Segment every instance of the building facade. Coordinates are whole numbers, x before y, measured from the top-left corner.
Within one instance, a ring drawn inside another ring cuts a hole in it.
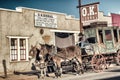
[[[120,28],[120,14],[111,13],[112,21],[112,25],[115,26],[119,26]]]
[[[3,73],[4,71],[3,65],[1,61],[6,60],[7,71],[10,72],[17,71],[21,71],[30,70],[32,65],[32,63],[35,60],[29,59],[29,52],[31,48],[32,44],[34,46],[40,43],[43,44],[51,44],[56,45],[60,47],[61,46],[66,47],[66,44],[68,47],[68,44],[73,45],[77,44],[79,31],[80,30],[79,23],[79,19],[74,18],[73,16],[67,15],[63,13],[54,12],[42,10],[27,8],[21,7],[17,7],[16,10],[0,9],[0,57],[1,55],[0,62],[1,60],[0,69],[0,73]],[[111,21],[111,17],[105,16],[102,15],[104,14],[100,12],[98,21],[106,21],[109,23],[107,24],[112,23]],[[67,37],[67,41],[64,41],[62,45],[62,42],[60,45],[58,41],[60,41],[64,40],[57,37],[56,36],[57,33],[63,33],[61,34],[68,33],[66,34],[70,37]],[[91,22],[86,22],[86,24],[84,22],[84,26],[85,25]],[[95,21],[91,21],[93,22]],[[71,41],[68,41],[69,40]]]

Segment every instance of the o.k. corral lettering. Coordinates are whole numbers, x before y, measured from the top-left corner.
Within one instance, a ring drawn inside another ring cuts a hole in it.
[[[81,7],[81,18],[82,22],[93,20],[99,19],[98,18],[98,4],[100,3],[95,3],[91,4],[83,5]]]

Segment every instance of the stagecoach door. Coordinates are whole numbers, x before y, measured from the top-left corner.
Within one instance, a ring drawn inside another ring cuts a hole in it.
[[[113,33],[112,29],[106,29],[102,32],[104,32],[104,40],[103,40],[105,44],[107,49],[113,49],[114,48],[113,37],[114,39],[113,34]]]

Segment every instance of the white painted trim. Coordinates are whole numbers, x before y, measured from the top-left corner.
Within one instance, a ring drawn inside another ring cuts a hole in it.
[[[9,41],[10,51],[9,49],[10,55],[10,60],[9,58],[10,62],[12,62],[11,59],[12,58],[11,55],[11,39],[9,37]]]
[[[21,39],[17,38],[17,45],[18,49],[17,47],[18,54],[17,52],[18,56],[17,57],[19,58],[17,58],[19,62],[20,60],[20,40]]]
[[[18,55],[17,58],[18,56],[17,61],[21,61],[20,58],[20,45],[19,47],[20,43],[20,39],[23,38],[26,40],[26,60],[24,61],[28,61],[28,55],[29,57],[28,48],[28,38],[30,37],[24,37],[12,36],[6,36],[10,39],[9,40],[10,45],[9,43],[10,49],[10,62],[14,62],[15,61],[11,61],[12,56],[11,55],[11,38],[16,38],[17,40],[17,45],[18,49],[17,47],[18,54],[17,52]]]
[[[26,37],[16,36],[6,36],[9,38],[28,38],[30,37]]]
[[[28,61],[29,54],[28,51],[28,39],[26,39],[26,61]]]
[[[16,7],[16,11],[21,12],[22,12],[22,9],[26,9],[33,10],[40,12],[44,12],[56,14],[61,15],[65,15],[65,18],[69,16],[74,16],[74,17],[69,19],[80,20],[78,19],[80,18],[74,18],[76,17],[73,15],[68,15],[65,13],[56,12],[44,10],[31,8],[23,7]],[[66,18],[68,19],[70,18]]]
[[[62,13],[50,11],[37,9],[24,7],[16,7],[17,12],[18,11],[22,11],[22,9],[28,9],[37,11],[44,12],[52,13],[56,14],[67,15],[64,13]]]
[[[0,8],[0,11],[9,11],[14,12],[18,12],[18,11],[10,9],[2,8]]]
[[[80,33],[80,31],[73,31],[61,30],[49,30],[52,32],[59,32],[70,33]]]

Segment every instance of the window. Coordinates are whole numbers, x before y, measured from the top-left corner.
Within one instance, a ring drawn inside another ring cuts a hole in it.
[[[98,30],[99,39],[100,43],[103,43],[103,35],[102,30]]]
[[[118,41],[119,39],[120,41],[120,29],[119,32],[118,36],[119,35]]]
[[[19,58],[16,56],[18,56],[17,52],[18,53],[17,41],[18,40],[14,38],[12,39],[11,40],[11,61],[15,61]]]
[[[10,59],[11,63],[13,61],[28,61],[28,37],[9,37],[10,45]]]
[[[115,42],[118,42],[118,38],[117,29],[114,29],[113,33],[114,31],[114,38]]]
[[[106,41],[112,40],[111,30],[105,30],[105,35]]]
[[[26,60],[26,40],[24,39],[20,39],[20,60]]]

